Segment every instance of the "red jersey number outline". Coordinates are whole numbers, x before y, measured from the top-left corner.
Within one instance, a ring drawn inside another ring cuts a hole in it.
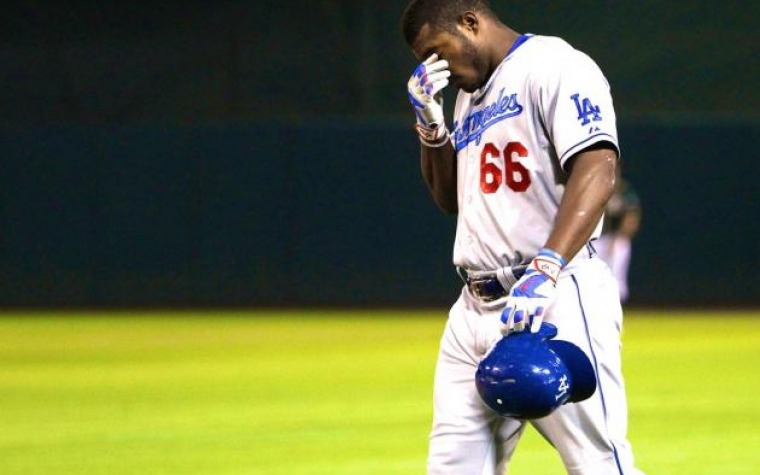
[[[531,184],[530,171],[516,159],[528,157],[528,149],[519,142],[508,142],[502,153],[491,141],[484,145],[480,155],[480,186],[482,193],[491,194],[496,192],[503,182],[506,182],[507,187],[516,192],[525,192]],[[505,171],[501,170],[495,161],[489,161],[489,159],[498,160],[503,154]]]

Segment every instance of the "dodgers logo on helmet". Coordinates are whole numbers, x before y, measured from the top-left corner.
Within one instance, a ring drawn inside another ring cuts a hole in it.
[[[556,327],[544,322],[538,333],[523,332],[513,333],[499,341],[478,366],[475,379],[477,391],[484,402],[493,410],[503,416],[525,419],[544,418],[564,403],[581,401],[591,396],[596,388],[596,376],[589,360],[580,348],[569,342],[559,340],[549,341],[557,335]]]

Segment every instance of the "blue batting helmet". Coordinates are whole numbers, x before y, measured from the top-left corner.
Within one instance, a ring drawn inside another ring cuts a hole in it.
[[[501,415],[522,419],[534,419],[547,416],[561,405],[570,402],[578,402],[590,397],[596,391],[596,377],[590,361],[582,350],[570,342],[552,339],[557,335],[556,326],[544,322],[538,332],[515,332],[500,340],[478,366],[475,377],[477,390],[483,401],[493,410]]]

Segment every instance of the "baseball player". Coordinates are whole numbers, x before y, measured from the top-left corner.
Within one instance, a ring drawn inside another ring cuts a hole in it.
[[[607,81],[594,61],[559,38],[518,33],[503,24],[484,0],[414,0],[402,15],[402,33],[420,63],[408,81],[408,94],[417,117],[416,128],[421,144],[421,174],[439,208],[458,217],[452,260],[465,284],[451,310],[440,344],[434,383],[434,415],[428,455],[428,474],[489,475],[504,473],[527,422],[531,424],[556,448],[568,473],[582,475],[638,474],[627,437],[627,407],[619,352],[622,313],[615,282],[607,266],[596,257],[589,242],[599,236],[604,207],[614,188],[616,163],[619,155],[614,109]],[[528,421],[499,416],[480,401],[473,379],[478,364],[504,333],[539,330],[543,320],[558,326],[558,338],[578,345],[593,363],[598,390],[586,401],[564,405],[545,417]],[[450,127],[445,122],[440,91],[450,84],[459,90]]]
[[[621,302],[626,302],[629,294],[628,281],[628,273],[631,255],[632,241],[639,229],[641,220],[641,207],[639,198],[632,186],[618,174],[615,190],[606,207],[602,233],[598,240],[594,242],[594,246],[598,253],[600,258],[607,263],[616,279],[618,284],[619,294]]]

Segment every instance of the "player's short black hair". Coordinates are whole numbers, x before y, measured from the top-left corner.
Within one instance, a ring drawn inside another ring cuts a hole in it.
[[[404,11],[401,21],[401,29],[407,44],[411,45],[418,35],[423,26],[427,24],[436,29],[457,33],[456,25],[463,12],[470,11],[475,11],[491,17],[495,16],[492,11],[488,0],[412,0]]]

